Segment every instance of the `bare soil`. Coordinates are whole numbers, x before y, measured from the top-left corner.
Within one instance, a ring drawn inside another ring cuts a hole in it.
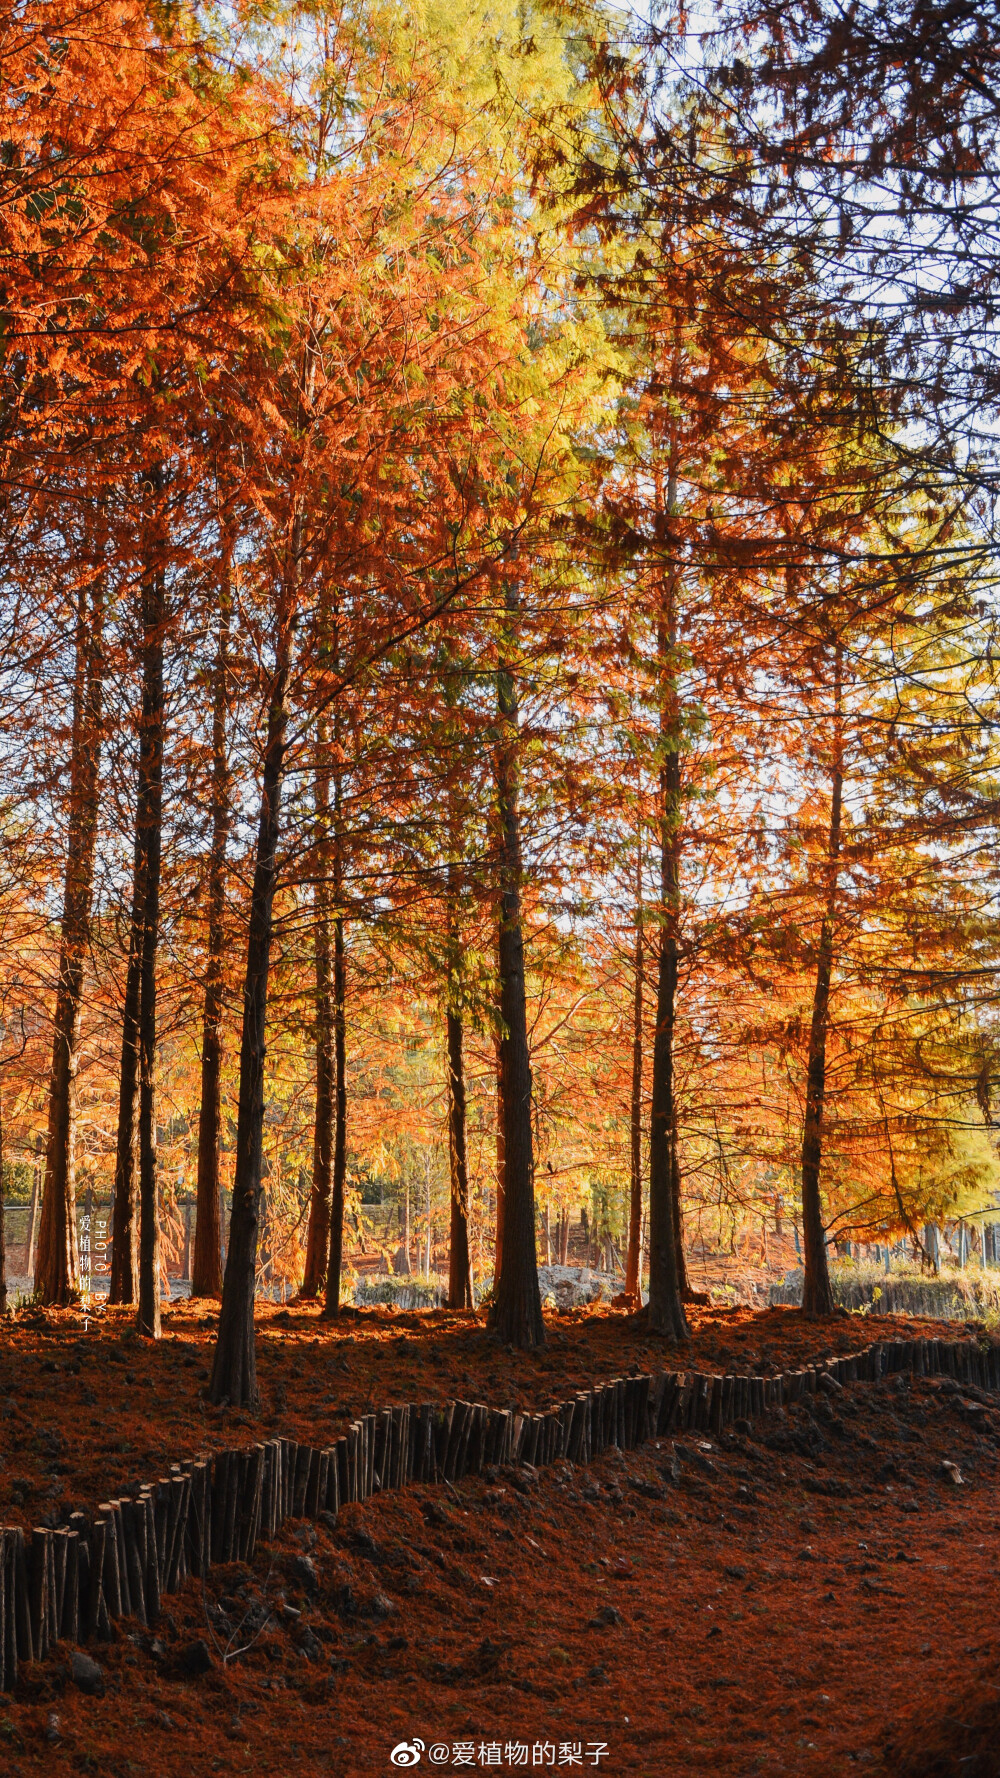
[[[16,1696],[0,1698],[0,1772],[130,1775],[250,1773],[286,1778],[389,1774],[392,1747],[417,1737],[429,1746],[473,1747],[474,1770],[516,1770],[506,1745],[527,1747],[527,1769],[647,1775],[900,1773],[909,1778],[995,1778],[999,1413],[973,1410],[946,1383],[900,1377],[810,1400],[761,1419],[750,1437],[688,1435],[578,1469],[562,1463],[537,1475],[507,1470],[449,1488],[420,1486],[343,1510],[337,1523],[290,1527],[249,1566],[224,1567],[167,1602],[155,1635],[120,1623],[110,1644],[89,1648],[104,1669],[105,1695],[87,1696],[69,1680],[67,1649],[30,1668]],[[809,1324],[797,1311],[694,1310],[692,1342],[680,1353],[640,1335],[624,1315],[607,1311],[550,1317],[546,1351],[528,1356],[495,1348],[473,1316],[358,1314],[331,1328],[311,1309],[262,1313],[260,1417],[210,1409],[202,1397],[214,1323],[207,1304],[175,1305],[158,1347],[136,1339],[121,1314],[21,1316],[0,1336],[0,1514],[5,1522],[52,1523],[159,1474],[169,1460],[279,1432],[324,1443],[365,1406],[460,1396],[503,1406],[547,1406],[581,1384],[670,1362],[714,1369],[779,1370],[869,1343],[874,1327],[860,1316]],[[878,1318],[877,1336],[955,1335],[956,1328]]]

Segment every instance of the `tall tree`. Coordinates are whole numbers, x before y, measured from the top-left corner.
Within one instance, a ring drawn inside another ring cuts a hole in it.
[[[469,1228],[470,1192],[467,1144],[467,1098],[466,1093],[461,955],[458,906],[457,864],[453,856],[447,866],[448,932],[448,974],[446,1014],[449,1152],[450,1194],[449,1266],[448,1304],[453,1309],[474,1308]],[[451,821],[453,845],[457,838]]]
[[[48,1137],[35,1286],[42,1302],[58,1304],[72,1301],[79,1287],[75,1192],[77,1088],[84,975],[89,943],[98,815],[104,679],[104,633],[107,526],[101,513],[81,557],[77,602],[70,758],[69,809],[59,967],[49,1097]]]
[[[531,1079],[521,901],[522,865],[518,800],[520,747],[516,669],[518,596],[516,587],[505,579],[501,634],[501,657],[497,671],[497,735],[495,749],[496,822],[498,851],[498,955],[500,984],[499,1093],[503,1135],[503,1220],[499,1270],[488,1318],[489,1330],[505,1343],[526,1349],[545,1343],[537,1267],[532,1128]]]
[[[336,1032],[338,1012],[334,984],[331,890],[335,867],[332,853],[340,842],[331,836],[331,796],[330,725],[328,713],[323,710],[317,723],[314,781],[315,812],[313,914],[315,957],[314,1024],[315,1028],[316,1086],[312,1176],[302,1297],[316,1298],[326,1279],[329,1264],[339,1097]],[[343,921],[339,907],[333,917]],[[337,1238],[338,1258],[343,1237]],[[343,1182],[340,1191],[342,1221]]]
[[[144,479],[143,498],[147,509],[145,547],[140,597],[142,691],[136,811],[136,845],[141,854],[142,895],[137,949],[139,981],[138,1036],[138,1160],[140,1222],[137,1326],[141,1332],[158,1339],[161,1332],[156,1102],[156,1035],[157,957],[159,947],[165,709],[164,668],[164,632],[167,619],[163,532],[165,475],[161,464],[155,463]]]
[[[192,1267],[192,1294],[201,1297],[221,1296],[220,1154],[221,1089],[224,992],[225,911],[231,787],[227,742],[227,722],[230,633],[232,617],[232,537],[225,531],[221,556],[216,655],[212,674],[211,815],[207,893],[207,946],[202,1031],[201,1089],[198,1128],[195,1246]]]

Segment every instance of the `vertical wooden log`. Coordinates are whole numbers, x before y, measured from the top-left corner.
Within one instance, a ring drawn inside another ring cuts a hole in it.
[[[239,1557],[241,1561],[252,1561],[256,1550],[261,1530],[264,1460],[264,1445],[259,1443],[253,1446],[248,1454],[245,1509],[241,1516],[239,1544]]]
[[[169,1478],[160,1477],[151,1488],[154,1518],[154,1543],[159,1589],[162,1594],[167,1547],[170,1492]]]
[[[106,1604],[104,1596],[104,1578],[107,1555],[107,1519],[103,1516],[94,1521],[90,1545],[90,1560],[84,1624],[85,1639],[92,1639],[99,1634],[101,1625],[101,1607]]]
[[[237,1561],[240,1557],[242,1543],[248,1528],[250,1456],[247,1450],[232,1452],[231,1474],[233,1478],[232,1519],[232,1530],[228,1545],[229,1551],[228,1560]],[[230,1510],[230,1504],[227,1500],[227,1535]]]
[[[429,1482],[438,1481],[434,1435],[434,1427],[435,1409],[433,1404],[423,1404],[420,1411],[420,1439],[421,1443],[424,1479]],[[484,1434],[486,1413],[484,1409]]]
[[[122,1616],[122,1599],[114,1512],[110,1501],[99,1505],[98,1511],[105,1527],[103,1565],[103,1594],[109,1617],[114,1620]]]
[[[2,1545],[4,1588],[3,1642],[4,1646],[4,1688],[9,1691],[15,1688],[18,1678],[18,1636],[16,1598],[15,1547],[13,1531],[5,1529],[2,1535]]]
[[[295,1507],[296,1479],[298,1471],[300,1447],[296,1440],[284,1440],[284,1519],[296,1516]]]
[[[460,1435],[456,1452],[454,1473],[455,1479],[461,1478],[466,1472],[470,1442],[472,1438],[476,1411],[474,1404],[463,1404],[465,1411],[462,1418]],[[411,1409],[411,1420],[414,1415]]]
[[[328,1448],[324,1448],[319,1452],[317,1468],[315,1512],[314,1516],[318,1517],[320,1512],[327,1510],[327,1499],[329,1484],[330,1453]]]
[[[335,1443],[337,1479],[339,1499],[342,1504],[349,1501],[350,1497],[349,1452],[347,1435],[341,1435]]]
[[[383,1477],[386,1470],[386,1415],[387,1409],[379,1414],[375,1414],[375,1441],[374,1462],[372,1462],[372,1493],[379,1494],[383,1485]]]
[[[188,1562],[192,1573],[200,1579],[206,1576],[210,1562],[210,1543],[209,1464],[202,1459],[195,1462],[192,1468],[191,1503],[188,1534]]]
[[[65,1534],[64,1568],[59,1633],[61,1639],[74,1644],[80,1641],[80,1540],[77,1532],[71,1528]]]
[[[336,1518],[339,1514],[340,1502],[340,1475],[336,1443],[329,1447],[329,1459],[327,1479],[326,1510]]]
[[[71,1533],[67,1527],[53,1529],[51,1542],[52,1564],[49,1587],[50,1599],[50,1613],[49,1636],[50,1644],[58,1643],[62,1635],[63,1613],[65,1598],[68,1552]]]
[[[142,1525],[141,1551],[143,1566],[142,1575],[147,1625],[154,1627],[159,1619],[161,1598],[159,1557],[156,1532],[156,1484],[147,1484],[141,1491],[137,1505],[137,1526]]]
[[[445,1460],[444,1471],[445,1478],[449,1481],[454,1481],[459,1453],[463,1437],[468,1409],[468,1404],[462,1401],[455,1401],[452,1405],[452,1417]]]
[[[169,1574],[171,1565],[180,1499],[174,1475],[159,1479],[157,1505],[157,1548],[159,1571],[159,1581],[161,1596],[169,1591]]]
[[[124,1558],[124,1566],[127,1572],[131,1613],[145,1627],[147,1623],[143,1577],[143,1565],[138,1518],[141,1514],[143,1534],[145,1529],[145,1509],[137,1502],[126,1498],[120,1502]]]
[[[375,1456],[375,1444],[377,1425],[377,1416],[373,1414],[366,1417],[367,1435],[366,1453],[367,1457],[366,1490],[366,1497],[370,1497],[374,1490]]]
[[[367,1416],[362,1416],[356,1421],[355,1444],[355,1479],[356,1499],[362,1503],[366,1498],[368,1467],[367,1430]]]
[[[9,1639],[8,1630],[7,1542],[8,1538],[6,1529],[0,1528],[0,1690],[9,1690],[7,1669]]]
[[[359,1424],[361,1428],[360,1457],[359,1499],[365,1500],[370,1497],[372,1487],[374,1448],[374,1417],[366,1414],[362,1416]]]
[[[276,1500],[275,1509],[275,1534],[279,1532],[286,1516],[285,1504],[287,1454],[287,1441],[280,1437],[276,1442],[275,1473]]]
[[[241,1462],[241,1453],[232,1450],[229,1454],[229,1462],[227,1470],[226,1489],[222,1543],[222,1561],[227,1564],[235,1559],[237,1551],[237,1528],[241,1481],[241,1471],[246,1467]]]
[[[52,1533],[50,1529],[35,1527],[28,1550],[28,1565],[31,1631],[33,1658],[45,1660],[49,1649],[48,1556]]]
[[[454,1411],[454,1403],[449,1401],[441,1408],[435,1409],[433,1432],[434,1454],[436,1475],[440,1478],[444,1476]]]
[[[309,1445],[301,1444],[297,1447],[293,1492],[292,1516],[298,1520],[305,1516],[309,1477],[313,1451]]]
[[[261,1535],[268,1541],[272,1540],[276,1534],[275,1498],[276,1444],[274,1440],[265,1442],[263,1465],[261,1499]]]
[[[390,1411],[390,1417],[388,1439],[388,1451],[386,1460],[388,1476],[387,1486],[395,1491],[402,1486],[402,1466],[401,1462],[403,1410],[401,1406],[393,1406]]]
[[[166,1553],[164,1578],[162,1590],[165,1594],[175,1592],[180,1584],[180,1576],[190,1498],[190,1480],[182,1475],[172,1474],[170,1478],[170,1504],[168,1520],[169,1535]]]
[[[122,1514],[120,1500],[113,1500],[109,1503],[110,1513],[111,1539],[114,1545],[118,1588],[119,1615],[130,1616],[132,1608],[125,1553]]]
[[[488,1411],[483,1404],[474,1404],[474,1418],[467,1455],[466,1473],[477,1474],[481,1473]]]
[[[304,1513],[307,1518],[314,1519],[317,1514],[319,1498],[320,1467],[322,1459],[322,1454],[319,1448],[310,1448],[308,1473],[305,1492]]]

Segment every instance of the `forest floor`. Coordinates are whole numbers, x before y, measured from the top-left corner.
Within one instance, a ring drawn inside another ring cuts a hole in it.
[[[91,1649],[104,1670],[104,1696],[87,1696],[69,1682],[67,1649],[29,1668],[15,1697],[0,1697],[0,1772],[167,1777],[223,1773],[370,1778],[393,1771],[390,1750],[417,1737],[426,1745],[419,1769],[600,1771],[606,1774],[834,1777],[861,1771],[911,1778],[986,1778],[1000,1773],[997,1640],[1000,1414],[971,1414],[948,1382],[902,1376],[805,1401],[760,1419],[751,1436],[690,1434],[576,1468],[567,1463],[378,1496],[328,1524],[290,1526],[248,1566],[222,1566],[167,1601],[155,1635],[119,1623],[112,1643]],[[954,1325],[841,1316],[811,1325],[795,1310],[694,1309],[691,1346],[681,1356],[636,1332],[622,1313],[578,1311],[549,1317],[546,1350],[527,1356],[496,1348],[472,1316],[358,1312],[331,1329],[312,1309],[261,1311],[259,1417],[208,1408],[202,1397],[215,1321],[206,1303],[172,1307],[159,1346],[137,1340],[123,1315],[20,1314],[0,1341],[0,1521],[50,1524],[159,1475],[168,1461],[278,1432],[325,1443],[368,1406],[460,1396],[499,1406],[545,1406],[583,1384],[668,1363],[710,1369],[783,1370],[884,1337],[961,1333]],[[449,1749],[447,1761],[428,1767],[430,1746]]]

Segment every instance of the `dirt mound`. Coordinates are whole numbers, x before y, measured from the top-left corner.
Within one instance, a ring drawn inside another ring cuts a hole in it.
[[[922,1706],[891,1740],[885,1752],[886,1770],[896,1778],[1000,1778],[1000,1736],[997,1725],[1000,1708],[1000,1651],[995,1651],[976,1676],[957,1675],[955,1689],[948,1688],[943,1696],[939,1692],[931,1704]]]

